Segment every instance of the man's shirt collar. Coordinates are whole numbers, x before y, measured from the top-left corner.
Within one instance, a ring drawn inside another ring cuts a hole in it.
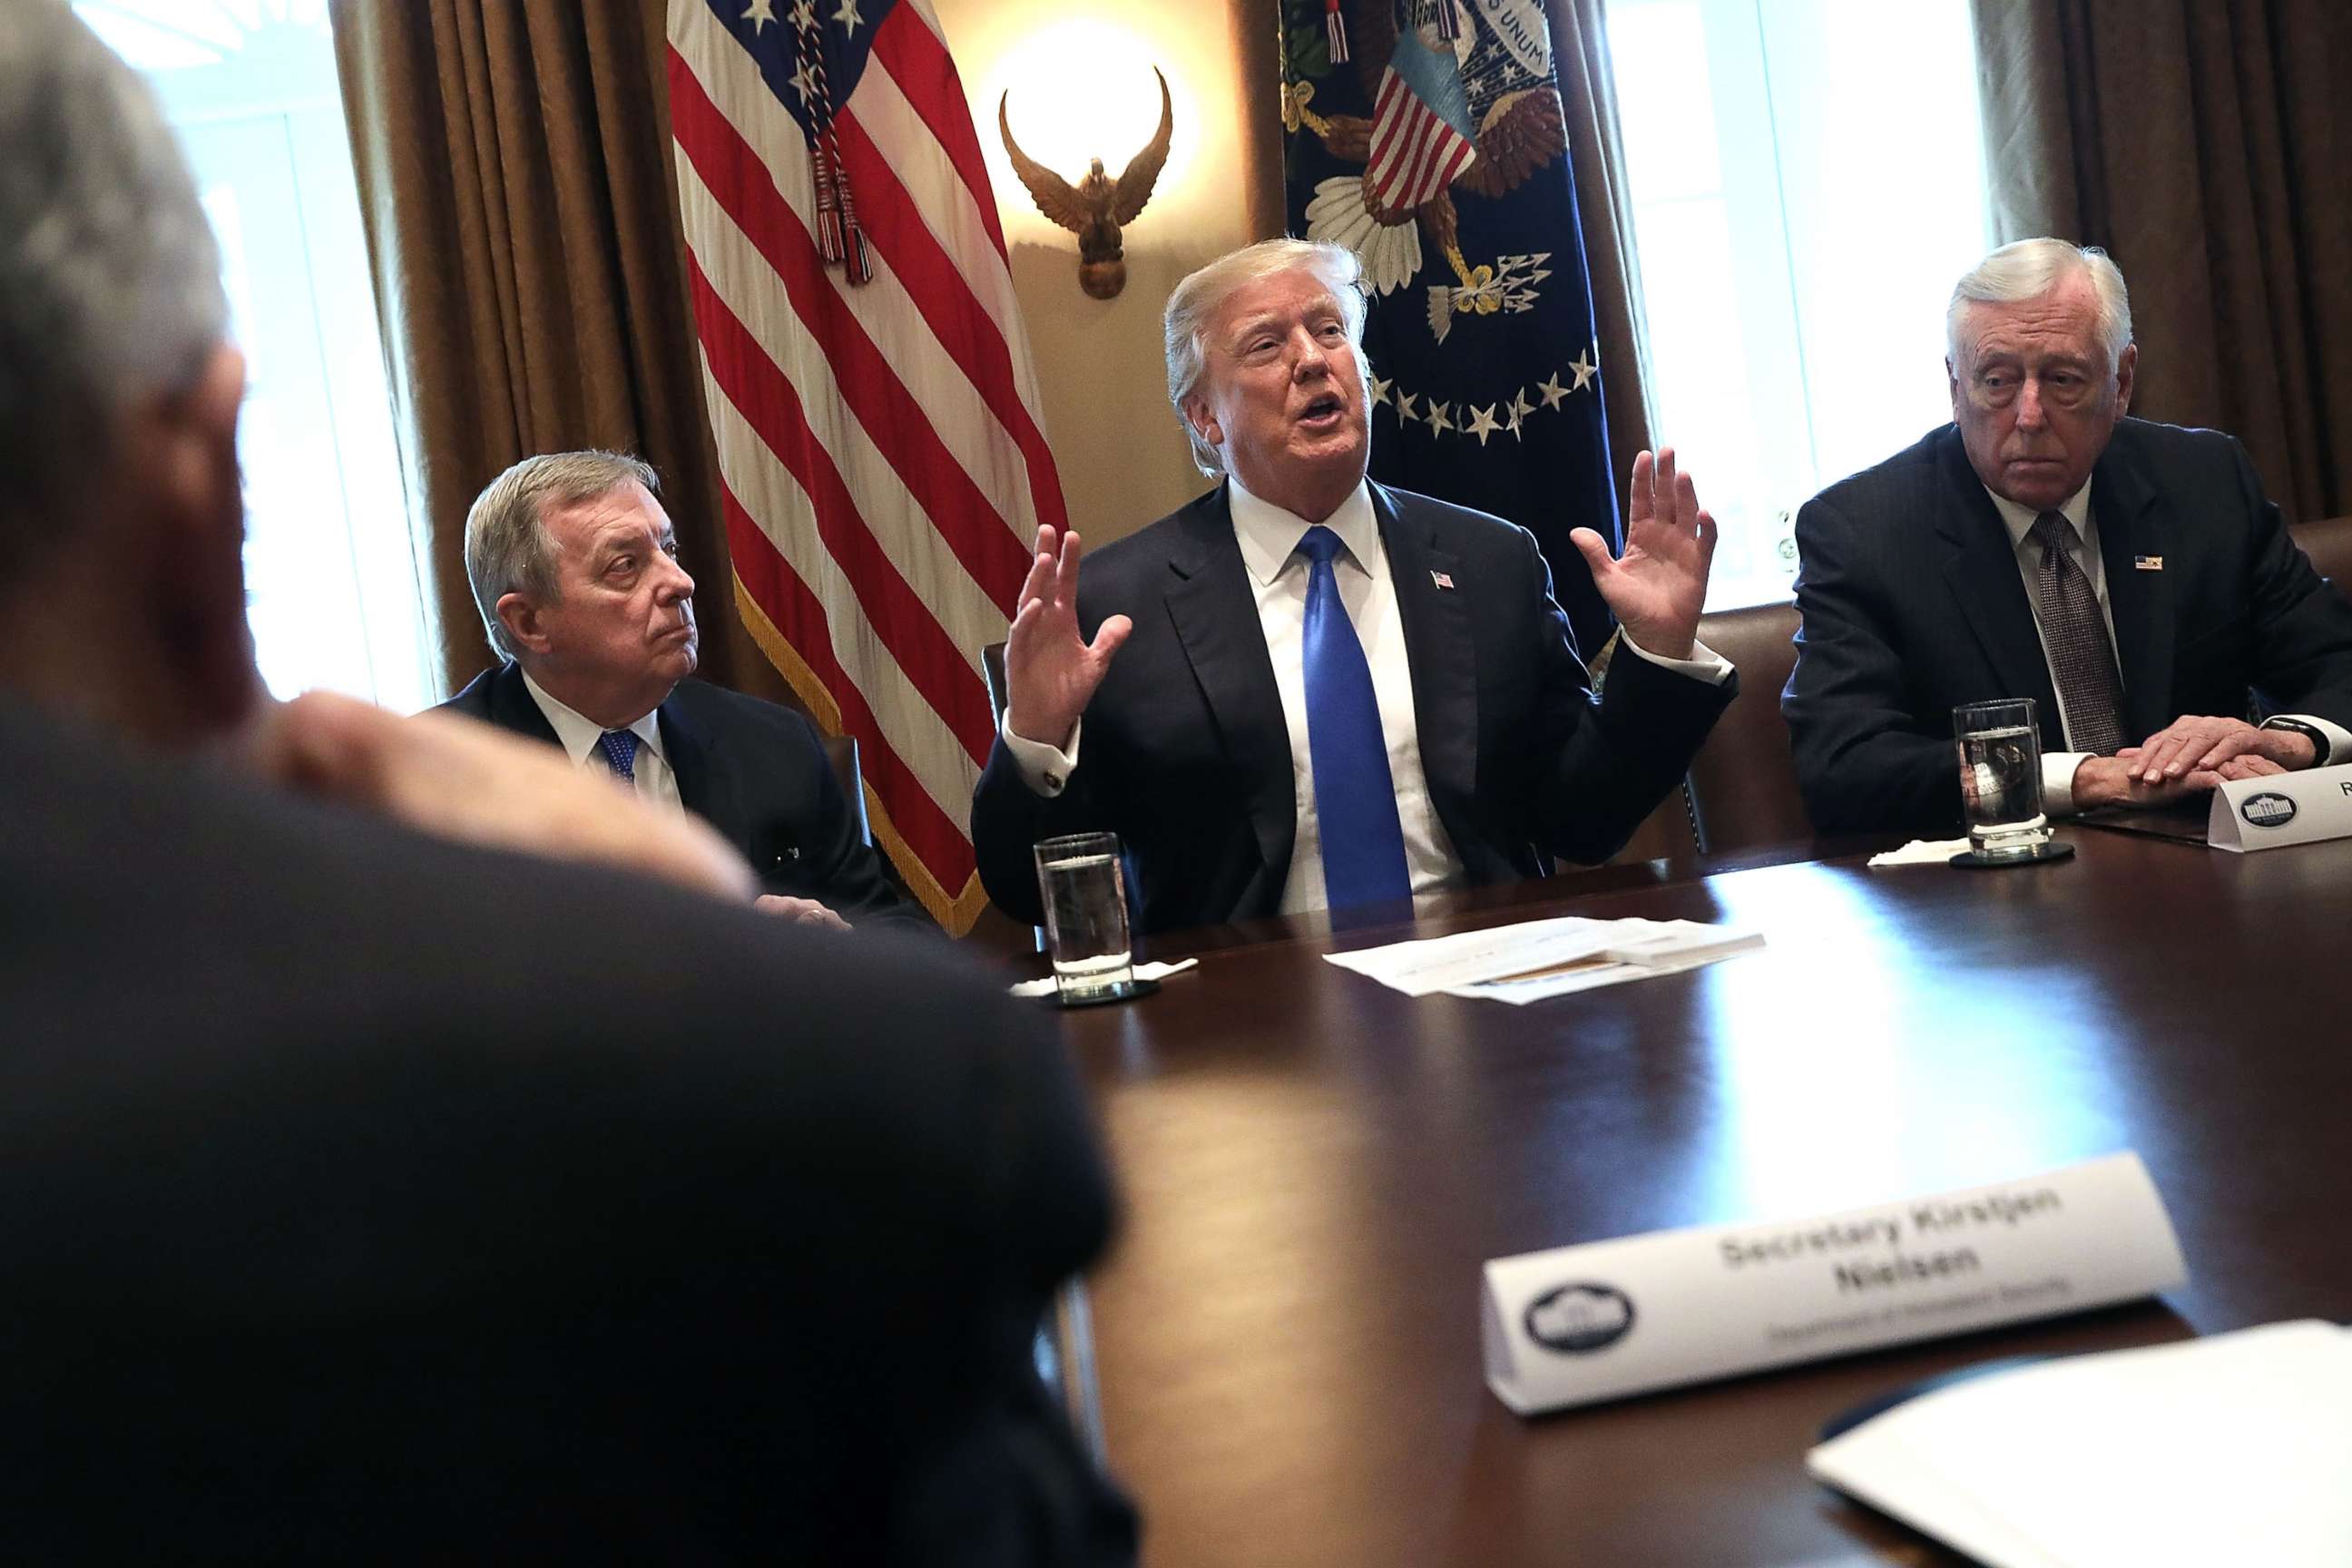
[[[604,728],[551,695],[525,671],[520,671],[526,688],[549,722],[572,764],[581,766],[599,745]],[[635,734],[643,744],[667,763],[667,760],[661,741],[656,708],[625,727]]]
[[[1227,477],[1230,512],[1247,572],[1261,587],[1271,584],[1296,554],[1300,540],[1313,524],[1277,505],[1252,495],[1236,478]],[[1360,482],[1323,523],[1339,535],[1348,554],[1370,575],[1381,557],[1379,527],[1366,481]]]
[[[2033,510],[1997,494],[1987,488],[1986,491],[2001,516],[2014,550],[2021,550],[2041,514]],[[2087,477],[2083,486],[2056,509],[2066,518],[2079,542],[2087,541],[2085,521],[2088,516],[2093,480]]]

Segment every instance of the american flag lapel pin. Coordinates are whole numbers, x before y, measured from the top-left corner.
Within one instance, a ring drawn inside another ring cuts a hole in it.
[[[2136,569],[2142,571],[2159,572],[2164,569],[2164,558],[2160,555],[2135,555],[2134,562]]]
[[[1449,574],[1439,571],[1432,570],[1431,574],[1434,585],[1441,590],[1453,591],[1455,585]]]

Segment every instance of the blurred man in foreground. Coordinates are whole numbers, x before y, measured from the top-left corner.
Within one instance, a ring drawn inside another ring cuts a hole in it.
[[[1153,930],[1383,900],[1549,873],[1555,858],[1596,864],[1616,851],[1675,784],[1733,691],[1730,665],[1695,643],[1716,531],[1670,452],[1636,458],[1623,558],[1588,528],[1571,535],[1625,636],[1598,702],[1532,535],[1501,520],[1368,481],[1370,396],[1359,350],[1364,310],[1356,257],[1339,246],[1276,239],[1223,257],[1181,282],[1165,311],[1169,392],[1202,469],[1223,482],[1186,507],[1099,552],[1078,588],[1079,541],[1043,529],[1005,651],[1010,702],[974,800],[973,828],[981,874],[993,900],[1024,919],[1039,918],[1030,847],[1047,835],[1107,828],[1119,833],[1135,868],[1143,926]]]
[[[678,563],[674,529],[656,497],[657,479],[646,464],[614,454],[589,451],[537,456],[516,464],[484,489],[467,520],[466,555],[469,582],[493,646],[507,662],[481,675],[443,707],[562,749],[575,766],[617,778],[658,809],[686,810],[709,823],[751,860],[761,884],[760,908],[808,923],[930,927],[926,916],[891,880],[830,765],[815,728],[800,713],[690,679],[699,658],[692,580]]]
[[[236,427],[243,366],[226,342],[216,257],[186,171],[145,89],[57,0],[16,0],[0,10],[0,525],[15,565],[0,587],[0,1197],[7,1276],[0,1285],[0,1553],[17,1561],[743,1558],[813,1563],[1103,1563],[1132,1556],[1132,1517],[1089,1468],[1038,1384],[1027,1348],[1050,1289],[1099,1248],[1108,1220],[1106,1184],[1064,1061],[995,986],[889,944],[788,931],[709,896],[749,897],[749,871],[713,837],[470,722],[404,720],[331,700],[263,705],[245,629]],[[459,836],[647,864],[688,885],[457,846],[386,815]]]
[[[1800,655],[1783,700],[1808,810],[1817,829],[1952,836],[1962,822],[1950,710],[1978,700],[2035,698],[2044,754],[2043,807],[2055,816],[2104,805],[2159,805],[2211,789],[2221,780],[2352,761],[2352,607],[2309,566],[2232,437],[2127,418],[2137,356],[2124,279],[2107,256],[2052,238],[2003,247],[1958,281],[1948,311],[1952,422],[1887,461],[1827,489],[1798,514]]]

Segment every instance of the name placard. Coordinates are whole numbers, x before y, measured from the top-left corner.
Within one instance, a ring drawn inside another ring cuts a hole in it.
[[[1482,1312],[1487,1385],[1513,1411],[1525,1415],[2137,1299],[2181,1284],[2187,1275],[2171,1222],[2137,1154],[2125,1152],[2012,1181],[1800,1220],[1698,1227],[1643,1235],[1492,1260],[1485,1266]]]
[[[2212,794],[2207,842],[2214,848],[2245,852],[2352,836],[2352,763],[2257,778],[2224,782]]]

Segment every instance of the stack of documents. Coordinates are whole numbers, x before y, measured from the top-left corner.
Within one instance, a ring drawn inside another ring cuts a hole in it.
[[[1325,955],[1329,962],[1414,997],[1439,993],[1518,1004],[1693,968],[1764,943],[1762,934],[1749,930],[1685,921],[1609,920],[1567,917]]]
[[[1949,1385],[1899,1405],[1816,1447],[1807,1460],[1812,1475],[1995,1568],[2344,1568],[2352,1563],[2352,1331],[2321,1321],[2294,1321],[2155,1348],[2071,1358]]]

